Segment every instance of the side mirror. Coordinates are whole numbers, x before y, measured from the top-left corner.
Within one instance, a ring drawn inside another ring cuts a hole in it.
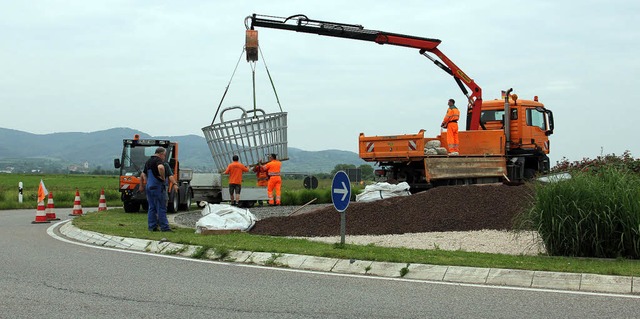
[[[114,166],[116,169],[121,167],[120,159],[116,159],[118,158],[114,159]]]

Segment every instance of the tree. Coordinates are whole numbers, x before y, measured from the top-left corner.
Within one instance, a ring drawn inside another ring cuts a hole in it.
[[[341,170],[346,172],[347,169],[354,169],[357,167],[353,164],[337,164],[331,172],[331,175],[335,175],[338,171],[342,171]]]
[[[372,166],[367,164],[363,164],[358,167],[361,171],[362,180],[373,180],[374,178],[374,170]]]

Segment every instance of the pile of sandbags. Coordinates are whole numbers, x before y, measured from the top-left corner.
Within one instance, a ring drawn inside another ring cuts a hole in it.
[[[366,186],[362,193],[356,195],[356,202],[369,202],[392,197],[401,196],[407,196],[411,195],[410,190],[409,192],[410,187],[408,183],[403,182],[396,184],[391,184],[384,182],[380,182],[375,184],[369,185]]]
[[[254,226],[257,219],[249,210],[225,204],[209,204],[207,203],[202,211],[202,216],[196,223],[196,233],[200,234],[206,231],[248,231]]]
[[[447,155],[447,149],[441,146],[440,140],[431,140],[426,143],[425,142],[424,154],[427,155]]]

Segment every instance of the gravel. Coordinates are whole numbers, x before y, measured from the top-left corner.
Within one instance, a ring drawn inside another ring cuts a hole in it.
[[[528,205],[532,198],[533,191],[526,186],[489,185],[487,186],[451,186],[439,187],[409,196],[396,197],[372,202],[351,202],[346,212],[346,243],[364,245],[372,244],[387,247],[401,247],[419,249],[436,249],[519,255],[536,255],[545,253],[544,246],[538,234],[533,231],[513,231],[516,218]],[[248,209],[259,219],[249,232],[255,234],[292,237],[331,243],[340,242],[340,215],[331,204],[317,204],[304,207],[299,206],[255,207]],[[174,222],[187,227],[195,228],[195,223],[202,217],[200,210],[174,215]]]

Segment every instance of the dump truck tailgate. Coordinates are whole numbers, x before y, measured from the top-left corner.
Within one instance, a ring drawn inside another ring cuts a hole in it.
[[[434,156],[424,158],[425,174],[428,182],[435,180],[445,179],[498,177],[502,177],[506,172],[506,159],[502,156]]]

